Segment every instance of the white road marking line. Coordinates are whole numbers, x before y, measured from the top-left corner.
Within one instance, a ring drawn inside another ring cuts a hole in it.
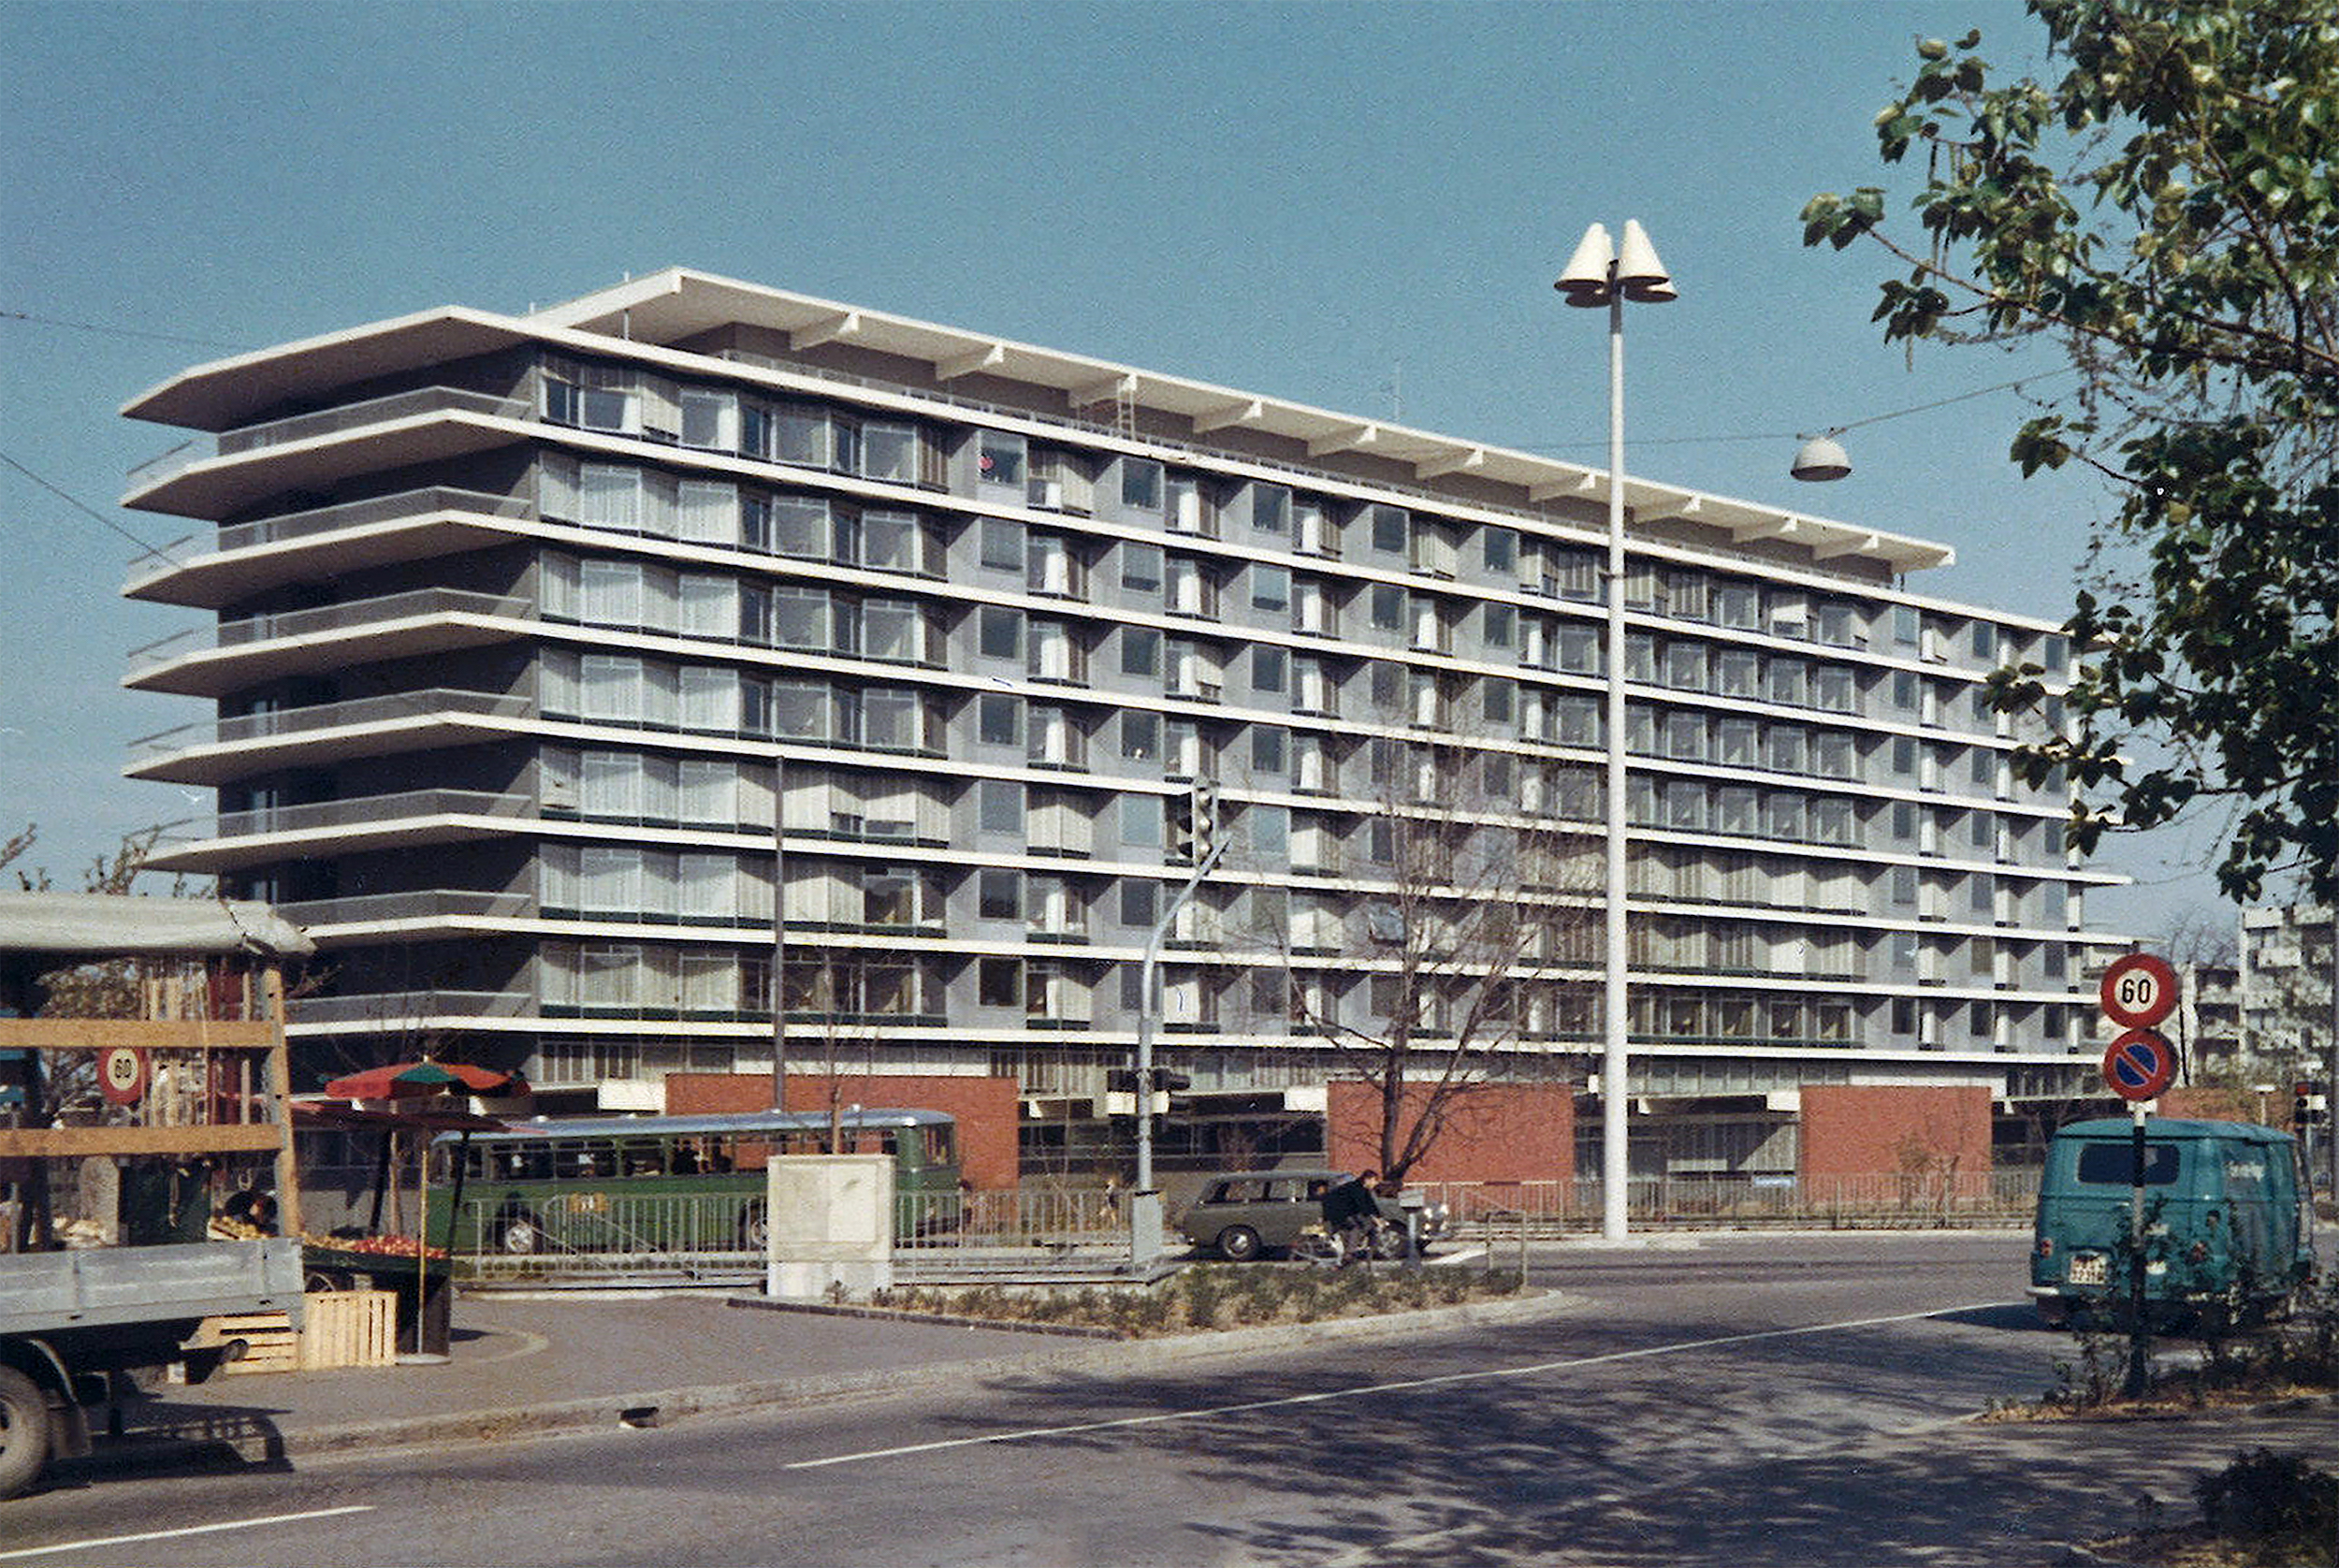
[[[1477,1381],[1521,1377],[1747,1343],[1903,1323],[2007,1305],[2002,1302],[1985,1302],[1898,1314],[1731,1335],[1503,1368],[1484,1369],[1232,1404],[948,1439],[791,1462],[780,1467],[790,1472],[992,1444],[1008,1443],[1213,1417]]]
[[[88,1550],[236,1530],[247,1529],[374,1511],[372,1505],[352,1505],[195,1526],[178,1529],[101,1538],[27,1548],[0,1551],[0,1561],[74,1551]]]

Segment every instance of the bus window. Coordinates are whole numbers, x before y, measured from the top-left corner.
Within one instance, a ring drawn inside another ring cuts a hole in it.
[[[952,1146],[952,1126],[948,1124],[930,1124],[922,1128],[924,1161],[929,1166],[955,1165],[955,1157]]]
[[[552,1173],[555,1179],[565,1180],[604,1179],[617,1171],[616,1150],[606,1140],[561,1141],[554,1146]]]

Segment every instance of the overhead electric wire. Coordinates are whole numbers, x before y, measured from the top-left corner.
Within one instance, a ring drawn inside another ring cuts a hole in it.
[[[2078,372],[2079,366],[2066,366],[2035,372],[2009,381],[1946,396],[1925,402],[1826,427],[1824,433],[1831,435],[2001,392],[2019,389],[2029,383]],[[1769,432],[1634,438],[1634,445],[1664,445],[1808,439],[1811,432],[1783,430]],[[1587,441],[1564,443],[1518,446],[1516,451],[1547,452],[1601,449],[1605,442]]]
[[[80,322],[26,312],[0,310],[0,318],[80,330],[210,347],[240,350],[252,348],[256,345],[228,342],[221,341],[112,325]]]

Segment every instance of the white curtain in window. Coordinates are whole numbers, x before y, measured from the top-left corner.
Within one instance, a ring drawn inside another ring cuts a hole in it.
[[[645,472],[640,527],[645,533],[662,538],[672,538],[676,535],[679,483],[675,475],[655,472]]]
[[[581,678],[578,654],[573,649],[555,648],[545,650],[540,657],[537,671],[537,699],[540,711],[547,713],[574,714],[581,711]]]
[[[678,881],[678,913],[687,920],[730,922],[739,915],[739,871],[736,857],[730,853],[684,853],[679,856]]]
[[[643,762],[643,816],[654,821],[674,821],[678,820],[676,760],[670,756],[645,756]]]
[[[865,832],[872,837],[907,838],[927,835],[922,818],[921,806],[923,786],[919,780],[868,776],[859,780],[859,791]]]
[[[539,571],[540,613],[550,617],[564,619],[579,619],[579,591],[580,563],[576,558],[561,554],[549,553],[541,558]]]
[[[736,673],[724,667],[691,665],[681,669],[679,699],[681,727],[693,731],[735,732],[740,725],[740,689]]]
[[[643,723],[654,728],[674,728],[678,722],[678,672],[675,665],[646,660],[643,663]]]
[[[535,470],[538,515],[547,520],[578,521],[580,505],[578,462],[567,454],[546,454]]]
[[[705,481],[684,481],[678,486],[676,533],[683,541],[728,545],[740,542],[738,489],[734,484]]]
[[[580,810],[588,816],[636,819],[645,814],[643,759],[638,754],[601,750],[584,752],[581,763]]]
[[[784,825],[789,832],[828,833],[835,829],[835,818],[839,815],[859,818],[859,801],[850,791],[840,789],[833,776],[819,768],[791,767],[785,772]]]
[[[677,820],[696,824],[733,826],[741,821],[738,806],[738,765],[728,760],[684,758],[676,762],[676,804],[674,815]]]
[[[579,907],[591,911],[632,915],[640,914],[643,905],[643,875],[641,851],[631,848],[609,846],[584,846],[579,852]]]
[[[573,844],[552,843],[545,846],[538,859],[538,900],[542,907],[565,909],[579,907],[578,847]]]
[[[587,462],[580,467],[581,516],[578,520],[589,527],[632,531],[641,528],[641,471],[625,466]]]
[[[643,625],[644,588],[642,565],[638,562],[588,559],[582,563],[578,618],[595,626],[635,627]]]
[[[575,710],[588,719],[638,723],[645,716],[646,702],[644,663],[638,657],[589,654],[579,659],[579,692]]]
[[[678,912],[678,882],[677,855],[673,851],[646,849],[642,851],[642,909],[646,915],[672,920]]]
[[[728,1012],[736,1010],[740,1003],[736,961],[725,951],[686,948],[678,956],[681,1009],[692,1012]]]
[[[579,1000],[579,953],[576,944],[565,942],[547,942],[539,945],[536,962],[536,980],[538,994],[542,1003],[552,1006],[576,1006]]]
[[[682,573],[676,585],[679,606],[676,629],[685,635],[728,641],[737,636],[740,630],[739,586],[735,578],[724,573]]]

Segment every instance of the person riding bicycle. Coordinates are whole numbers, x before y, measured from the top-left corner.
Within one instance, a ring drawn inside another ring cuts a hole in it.
[[[1352,1252],[1369,1255],[1370,1231],[1382,1216],[1373,1192],[1378,1172],[1369,1169],[1358,1175],[1330,1187],[1322,1198],[1323,1221],[1344,1263]]]

